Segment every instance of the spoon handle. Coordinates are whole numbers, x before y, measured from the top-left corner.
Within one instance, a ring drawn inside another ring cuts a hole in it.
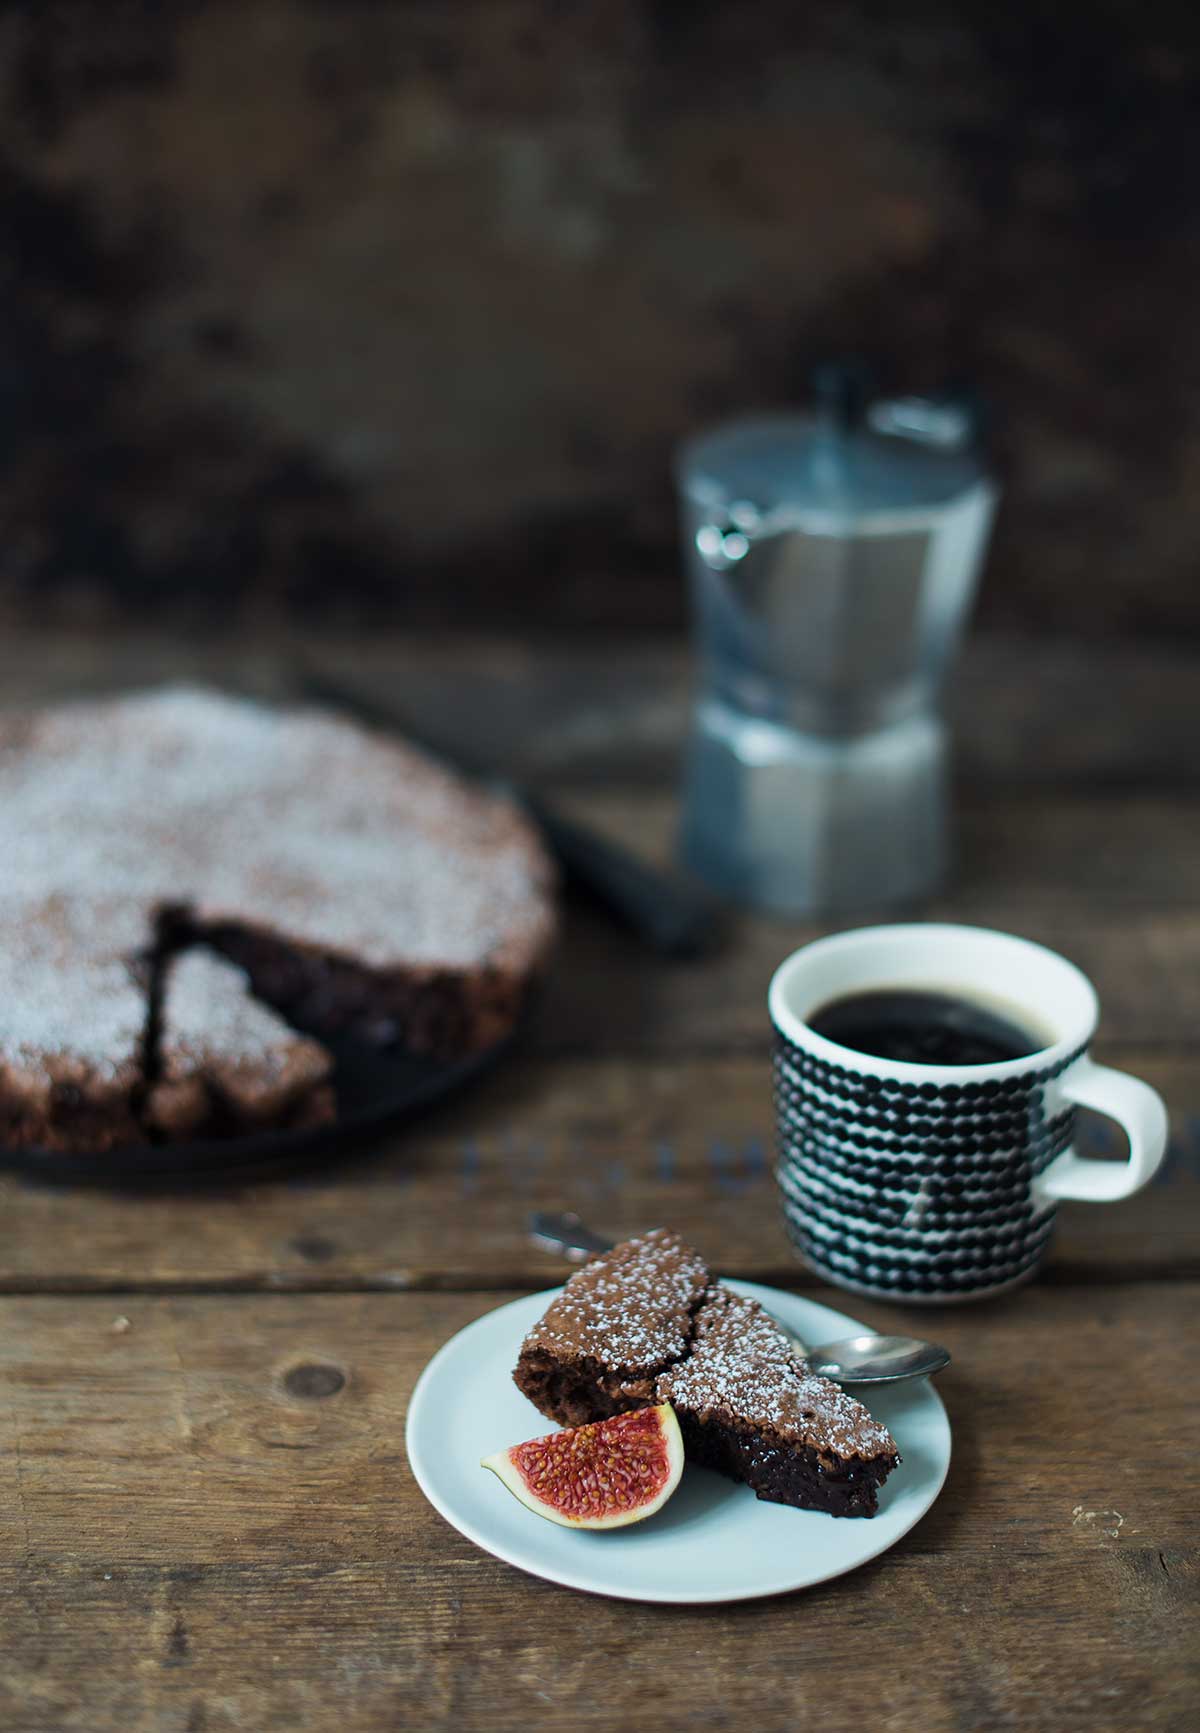
[[[545,1249],[560,1253],[572,1261],[585,1262],[589,1257],[612,1250],[614,1242],[595,1233],[584,1224],[579,1216],[572,1212],[535,1211],[530,1217],[529,1226],[531,1237]]]

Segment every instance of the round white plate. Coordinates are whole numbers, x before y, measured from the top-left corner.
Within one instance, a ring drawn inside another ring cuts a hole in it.
[[[677,1492],[661,1511],[643,1523],[604,1532],[565,1529],[530,1512],[479,1462],[484,1455],[553,1429],[511,1382],[522,1338],[560,1290],[553,1289],[513,1301],[466,1326],[434,1356],[418,1380],[408,1411],[406,1445],[414,1476],[428,1499],[453,1527],[486,1551],[535,1575],[572,1588],[625,1599],[669,1603],[725,1602],[765,1596],[809,1586],[846,1573],[890,1548],[931,1506],[943,1485],[950,1461],[950,1429],[944,1406],[928,1380],[865,1389],[871,1410],[895,1436],[903,1459],[881,1490],[879,1512],[873,1519],[837,1518],[759,1501],[749,1489],[689,1464]],[[801,1297],[751,1283],[729,1282],[736,1291],[754,1297],[806,1342],[816,1344],[863,1332],[870,1326]]]

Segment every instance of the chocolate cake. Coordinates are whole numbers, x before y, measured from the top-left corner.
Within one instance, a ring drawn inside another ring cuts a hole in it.
[[[709,1272],[699,1256],[668,1230],[656,1230],[623,1243],[577,1272],[526,1338],[520,1353],[514,1381],[542,1413],[566,1426],[575,1426],[656,1402],[656,1379],[685,1357],[693,1335],[695,1315],[710,1284]]]
[[[759,1498],[840,1516],[872,1516],[877,1510],[877,1490],[900,1459],[888,1431],[840,1386],[807,1370],[784,1331],[755,1300],[713,1283],[699,1308],[688,1353],[656,1381],[656,1400],[668,1400],[676,1410],[689,1458],[750,1486]]]
[[[162,960],[180,946],[200,944],[242,967],[256,996],[312,1037],[337,1034],[457,1058],[492,1045],[510,1032],[550,946],[554,925],[552,869],[535,831],[513,803],[470,786],[419,751],[313,709],[284,711],[198,689],[170,689],[0,718],[0,802],[6,832],[0,856],[0,905],[17,912],[53,901],[76,912],[53,940],[39,915],[11,914],[7,939],[14,983],[4,1010],[5,1069],[0,1074],[0,1132],[7,1141],[95,1149],[175,1133],[187,1115],[156,1083],[145,977],[134,965],[149,947]],[[221,1082],[209,1071],[199,1119],[233,1124],[250,1109],[245,1069],[237,1091],[224,1061]],[[279,1124],[301,1109],[258,1053],[262,1084],[252,1118],[270,1101]],[[105,1090],[76,1052],[80,1044],[111,1072]],[[116,907],[122,919],[101,934],[102,911]],[[63,1082],[53,1112],[47,1091],[54,1080]],[[323,1112],[315,1086],[304,1111]]]
[[[170,688],[114,700],[68,705],[0,723],[0,798],[9,842],[0,861],[0,892],[128,895],[175,915],[175,928],[205,939],[247,969],[257,994],[313,1034],[340,1032],[455,1056],[491,1045],[513,1027],[529,980],[545,958],[554,925],[551,867],[535,831],[512,802],[471,787],[420,751],[312,709],[280,710],[198,689]]]
[[[330,1122],[335,1112],[331,1057],[319,1043],[296,1033],[277,1015],[251,998],[245,973],[219,957],[198,949],[168,959],[157,1019],[155,1078],[148,1091],[143,1112],[147,1125],[167,1141],[240,1135],[267,1127],[307,1127]]]
[[[574,1275],[523,1343],[513,1379],[543,1414],[568,1426],[668,1400],[677,1414],[689,1458],[750,1486],[759,1498],[840,1516],[872,1516],[877,1508],[877,1490],[900,1459],[889,1432],[839,1386],[808,1371],[787,1334],[757,1303],[713,1280],[695,1251],[665,1229],[624,1242]]]
[[[0,897],[0,1113],[0,1139],[57,1150],[106,1149],[141,1140],[139,1109],[144,1080],[150,928],[138,903],[111,897],[74,898],[59,895],[39,898]]]

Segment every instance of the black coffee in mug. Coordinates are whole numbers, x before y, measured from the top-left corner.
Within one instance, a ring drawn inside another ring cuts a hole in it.
[[[1048,1248],[1060,1199],[1112,1201],[1132,1195],[1153,1177],[1166,1149],[1167,1121],[1162,1101],[1145,1083],[1093,1061],[1088,1052],[1099,1010],[1088,978],[1065,959],[1014,935],[949,924],[915,923],[860,929],[817,940],[785,959],[772,978],[768,1002],[776,1034],[774,1069],[778,1141],[777,1176],[788,1234],[809,1266],[825,1279],[876,1297],[942,1304],[996,1293],[1032,1275]],[[1126,1162],[1082,1158],[1072,1145],[1079,1105],[1117,1119],[1130,1139]]]
[[[1022,1026],[986,1003],[947,993],[906,988],[859,991],[829,1001],[805,1018],[811,1030],[826,1039],[865,1055],[913,1064],[936,1066],[975,1066],[1013,1061],[1040,1051],[1054,1039]]]

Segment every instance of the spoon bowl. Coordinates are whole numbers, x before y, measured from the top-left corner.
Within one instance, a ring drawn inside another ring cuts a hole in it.
[[[842,1384],[885,1383],[932,1375],[947,1366],[952,1356],[939,1344],[914,1338],[865,1333],[825,1344],[808,1350],[805,1357],[809,1370]]]

